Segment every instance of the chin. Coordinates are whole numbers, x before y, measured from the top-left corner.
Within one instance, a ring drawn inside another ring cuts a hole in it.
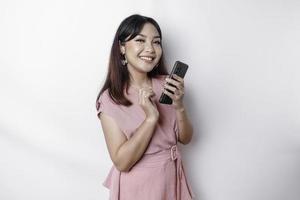
[[[139,61],[139,62],[132,63],[130,66],[134,69],[140,72],[147,73],[152,71],[155,67],[158,62],[148,63],[147,63],[143,61]]]
[[[151,68],[146,68],[138,69],[141,71],[145,73],[151,72],[154,68],[155,67]]]
[[[155,67],[156,65],[157,64],[149,63],[145,63],[147,64],[143,63],[141,64],[140,64],[138,68],[143,71],[148,72],[152,71]]]

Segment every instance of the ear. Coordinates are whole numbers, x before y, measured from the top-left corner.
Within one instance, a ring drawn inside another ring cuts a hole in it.
[[[121,54],[125,54],[125,43],[123,43],[120,41],[119,40],[119,45]]]

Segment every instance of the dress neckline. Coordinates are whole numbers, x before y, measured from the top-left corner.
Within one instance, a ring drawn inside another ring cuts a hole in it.
[[[134,86],[129,86],[128,90],[129,92],[138,93],[139,90],[138,89],[133,87]],[[155,83],[154,85],[155,79],[154,77],[149,78],[151,79],[151,86],[154,91]]]

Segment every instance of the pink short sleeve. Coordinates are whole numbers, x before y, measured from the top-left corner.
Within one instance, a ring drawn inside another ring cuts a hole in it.
[[[116,104],[110,97],[108,90],[105,90],[101,95],[97,103],[97,115],[99,119],[100,117],[100,113],[104,113],[115,121],[117,125],[123,133],[125,133],[127,129],[127,125],[129,120],[130,122],[130,118],[128,118],[121,105]]]
[[[110,97],[108,93],[108,89],[101,94],[101,95],[97,103],[98,103],[97,108],[97,116],[100,117],[100,113],[104,113],[108,115],[116,120],[117,118],[116,113],[117,115],[117,106]]]

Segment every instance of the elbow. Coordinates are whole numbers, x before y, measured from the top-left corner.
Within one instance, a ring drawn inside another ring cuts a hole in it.
[[[186,139],[179,141],[184,145],[186,145],[190,143],[191,142],[191,138]]]
[[[184,137],[180,138],[180,143],[183,143],[181,144],[186,145],[190,143],[192,139],[193,135],[193,130],[192,130],[188,133],[184,134]]]
[[[123,154],[121,150],[120,152],[120,148],[118,151],[111,155],[111,158],[114,165],[117,170],[121,172],[129,172],[131,169],[133,165],[132,163],[132,159],[130,157],[126,156],[124,156],[124,152]]]
[[[130,168],[126,166],[119,165],[115,165],[116,169],[121,172],[129,172],[130,170]]]
[[[130,163],[126,163],[125,161],[119,161],[121,160],[117,161],[116,160],[112,162],[114,163],[114,165],[118,171],[123,172],[129,172],[131,168],[132,167],[128,164]]]

